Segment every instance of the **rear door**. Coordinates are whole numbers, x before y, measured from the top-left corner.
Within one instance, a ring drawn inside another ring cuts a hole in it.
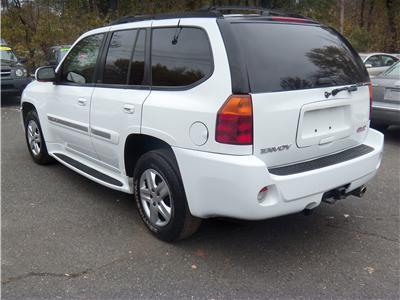
[[[331,29],[317,25],[276,22],[239,22],[231,24],[240,43],[248,75],[253,104],[254,140],[254,154],[263,160],[269,167],[290,164],[330,154],[362,143],[368,128],[369,118],[369,99],[368,76],[360,58],[346,41]],[[335,89],[349,87],[355,85],[354,91],[340,91],[333,97],[332,93]]]
[[[90,117],[91,121],[90,128],[92,140],[95,150],[101,161],[116,170],[121,170],[123,165],[124,151],[124,145],[127,135],[134,133],[140,133],[142,105],[150,92],[150,87],[146,79],[145,72],[145,60],[147,33],[149,29],[143,28],[136,28],[112,31],[111,29],[109,43],[103,55],[102,64],[99,74],[99,80],[93,93]],[[147,21],[149,28],[151,23]]]

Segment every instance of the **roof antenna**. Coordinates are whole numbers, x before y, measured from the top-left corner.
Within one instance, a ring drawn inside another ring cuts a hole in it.
[[[180,28],[180,23],[181,19],[179,19],[176,30],[175,31],[175,32],[172,42],[173,45],[176,45],[178,41],[179,36],[183,28],[181,26]]]

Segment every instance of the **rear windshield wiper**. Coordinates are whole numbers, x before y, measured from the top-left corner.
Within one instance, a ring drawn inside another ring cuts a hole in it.
[[[343,91],[353,92],[358,90],[358,86],[356,85],[352,85],[350,86],[339,88],[334,89],[330,92],[325,92],[325,97],[327,98],[332,95],[332,96],[336,96],[339,93]]]

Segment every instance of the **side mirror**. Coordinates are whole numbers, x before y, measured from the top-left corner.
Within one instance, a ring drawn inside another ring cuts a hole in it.
[[[25,64],[27,61],[28,60],[24,57],[20,57],[19,60],[20,63]]]
[[[55,59],[53,59],[49,61],[49,63],[51,66],[55,66],[55,68],[58,64],[57,60]]]
[[[46,82],[55,82],[56,78],[56,76],[54,68],[50,66],[44,66],[46,67],[41,67],[36,70],[35,74],[35,78],[37,81]]]
[[[365,67],[368,68],[372,68],[372,64],[367,63],[366,65],[365,63]]]

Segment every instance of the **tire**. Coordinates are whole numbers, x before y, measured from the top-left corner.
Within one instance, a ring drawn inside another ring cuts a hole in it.
[[[35,110],[30,110],[27,114],[24,120],[25,134],[27,145],[32,158],[36,163],[42,165],[46,165],[55,162],[53,158],[49,156],[44,138],[37,113]]]
[[[192,216],[188,208],[186,197],[176,160],[171,152],[165,149],[158,149],[146,153],[139,158],[134,171],[134,197],[142,220],[148,229],[158,238],[164,241],[171,242],[186,238],[193,234],[201,224],[201,219]]]

